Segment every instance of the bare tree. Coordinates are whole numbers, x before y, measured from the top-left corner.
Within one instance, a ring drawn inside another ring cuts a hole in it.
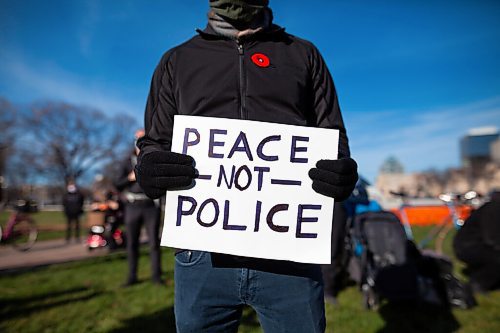
[[[6,198],[5,192],[6,184],[6,180],[5,173],[9,157],[14,149],[15,137],[15,127],[17,115],[17,111],[15,107],[4,98],[0,97],[0,172],[0,207],[5,202]]]
[[[80,179],[91,171],[97,170],[111,160],[115,160],[129,148],[132,141],[134,127],[136,123],[132,117],[124,115],[108,116],[97,110],[65,103],[58,103],[51,102],[31,106],[24,127],[26,132],[25,141],[29,145],[24,150],[25,158],[41,177],[48,177],[56,182],[61,182],[69,178]]]
[[[17,110],[9,101],[2,97],[0,97],[0,132],[3,134],[0,137],[0,143],[3,144],[7,142],[10,139],[14,129],[14,125],[16,121],[17,115]]]

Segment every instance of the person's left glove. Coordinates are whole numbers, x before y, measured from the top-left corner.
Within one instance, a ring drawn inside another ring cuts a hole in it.
[[[152,199],[156,199],[164,195],[167,190],[183,188],[190,185],[196,176],[196,172],[194,166],[194,160],[191,156],[167,151],[154,151],[139,157],[138,162],[135,168],[136,179],[146,195]]]
[[[348,198],[352,192],[358,179],[357,164],[352,158],[343,158],[336,160],[321,160],[316,163],[316,168],[310,169],[309,176],[313,181],[312,186],[313,190],[323,195],[333,198],[338,201],[342,201]]]

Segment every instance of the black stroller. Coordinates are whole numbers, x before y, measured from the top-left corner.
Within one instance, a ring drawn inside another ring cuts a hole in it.
[[[358,283],[363,294],[365,307],[369,309],[377,309],[382,299],[386,299],[390,302],[406,302],[431,304],[441,306],[457,306],[463,308],[468,308],[476,304],[469,287],[460,282],[452,273],[452,263],[449,259],[431,252],[420,252],[413,242],[407,238],[404,228],[397,216],[390,212],[384,211],[368,212],[356,215],[351,219],[346,239],[349,257],[348,264],[348,271],[352,279]]]
[[[389,212],[383,211],[379,212],[369,212],[360,214],[351,219],[347,238],[347,244],[350,250],[350,259],[348,265],[348,270],[352,279],[358,283],[363,294],[365,306],[370,309],[375,308],[379,305],[381,298],[398,301],[413,300],[417,298],[418,290],[416,266],[410,255],[412,251],[411,244],[407,239],[403,226],[395,215]]]

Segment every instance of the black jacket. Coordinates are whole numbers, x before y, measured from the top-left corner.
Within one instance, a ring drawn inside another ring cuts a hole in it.
[[[84,197],[82,193],[78,190],[75,192],[67,192],[64,194],[63,201],[64,212],[67,217],[72,218],[76,218],[80,216],[83,212]]]
[[[198,35],[165,53],[155,71],[153,76],[145,114],[145,126],[146,136],[137,143],[141,150],[141,156],[155,150],[170,150],[174,114],[254,120],[285,124],[340,129],[339,157],[346,157],[350,155],[346,133],[338,103],[334,85],[326,65],[318,50],[312,43],[288,34],[281,28],[274,26],[267,32],[263,32],[250,36],[239,44],[235,41],[215,34],[209,26],[203,31],[198,31]],[[260,57],[262,62],[259,67],[258,61]]]
[[[485,204],[471,214],[469,218],[465,221],[463,226],[458,231],[454,239],[453,245],[455,252],[459,258],[463,257],[463,253],[472,249],[482,247],[497,251],[500,255],[500,202],[496,201],[492,201]]]
[[[129,174],[133,171],[136,163],[137,163],[136,158],[134,154],[132,154],[121,162],[120,167],[117,173],[113,183],[117,190],[121,192],[127,191],[133,193],[142,194],[144,193],[142,189],[139,184],[135,181],[130,181],[128,178]]]

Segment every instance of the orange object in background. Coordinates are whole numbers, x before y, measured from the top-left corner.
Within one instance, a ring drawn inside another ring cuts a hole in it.
[[[91,211],[86,213],[87,226],[90,228],[93,226],[103,226],[105,223],[105,212],[97,211]]]
[[[404,208],[405,211],[408,218],[408,222],[413,226],[425,226],[439,224],[443,222],[445,218],[450,218],[450,210],[448,206],[443,205],[441,206],[409,206]],[[472,209],[470,206],[465,205],[461,205],[456,207],[458,216],[463,220],[464,220],[470,216]],[[402,221],[401,213],[400,209],[393,209],[392,212],[395,213]]]

